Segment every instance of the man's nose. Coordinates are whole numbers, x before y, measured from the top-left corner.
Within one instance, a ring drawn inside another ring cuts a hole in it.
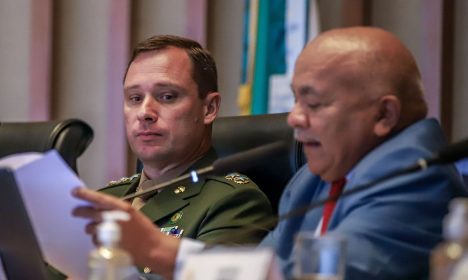
[[[157,102],[151,98],[145,98],[140,107],[138,113],[138,118],[140,121],[149,122],[155,122],[157,119],[158,114],[157,113]]]
[[[297,127],[305,127],[307,123],[307,119],[302,107],[296,102],[293,106],[293,107],[287,118],[288,125],[294,128]]]

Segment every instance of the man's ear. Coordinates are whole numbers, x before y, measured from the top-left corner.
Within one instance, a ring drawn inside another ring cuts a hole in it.
[[[374,133],[379,137],[383,137],[388,136],[391,132],[397,125],[399,121],[401,112],[401,103],[399,99],[394,95],[384,95],[379,100],[379,111],[378,116],[376,122],[374,126]]]
[[[210,92],[212,93],[208,93],[204,100],[204,124],[211,124],[215,119],[219,111],[220,104],[221,100],[220,94],[217,92]]]

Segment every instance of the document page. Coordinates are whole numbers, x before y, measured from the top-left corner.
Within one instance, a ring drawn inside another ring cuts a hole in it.
[[[74,280],[87,279],[88,275],[87,260],[89,251],[94,247],[90,237],[84,231],[86,221],[71,216],[71,210],[83,202],[71,197],[71,189],[85,185],[68,166],[56,151],[50,151],[41,156],[35,153],[12,156],[0,160],[0,166],[7,166],[14,170],[16,182],[20,190],[22,197],[44,257],[46,261],[67,275]]]
[[[2,260],[1,259],[1,255],[0,258],[0,280],[8,280],[5,273]]]

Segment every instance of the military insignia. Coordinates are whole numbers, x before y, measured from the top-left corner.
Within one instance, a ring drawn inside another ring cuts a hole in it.
[[[173,236],[179,238],[183,235],[181,234],[185,231],[183,229],[179,229],[178,226],[173,226],[169,227],[165,227],[161,228],[161,232],[165,234],[166,235]]]
[[[183,214],[183,212],[181,211],[176,213],[171,217],[170,222],[173,224],[180,220],[182,218]]]
[[[117,180],[110,181],[107,185],[107,186],[111,186],[116,185],[129,183],[130,182],[139,176],[139,174],[135,174],[130,177],[122,177],[121,179]]]
[[[183,193],[185,191],[186,187],[184,186],[181,186],[177,187],[174,191],[175,194]]]
[[[147,274],[151,273],[151,269],[148,267],[144,267],[143,272]]]
[[[240,173],[231,173],[225,176],[226,179],[235,182],[233,183],[242,184],[246,184],[250,182],[250,180],[247,176],[239,174]]]

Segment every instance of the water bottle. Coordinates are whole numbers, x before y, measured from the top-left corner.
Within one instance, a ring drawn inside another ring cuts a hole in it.
[[[430,270],[431,280],[464,280],[468,279],[468,198],[454,198],[450,204],[450,210],[447,216],[444,218],[443,231],[445,241],[438,245],[433,251],[431,255]]]
[[[98,247],[90,252],[89,259],[89,267],[90,271],[89,278],[91,280],[134,280],[138,279],[138,272],[133,265],[131,256],[124,250],[119,247],[121,232],[117,220],[128,220],[129,218],[127,213],[120,211],[107,211],[102,213],[103,222],[97,227],[97,237],[99,245]]]

